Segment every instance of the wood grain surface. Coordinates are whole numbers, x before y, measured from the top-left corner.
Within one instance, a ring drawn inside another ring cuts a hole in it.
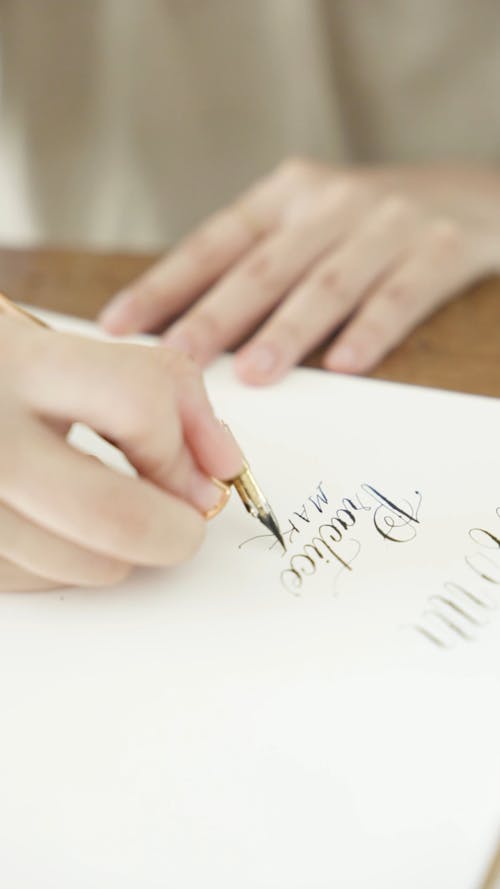
[[[492,279],[481,284],[450,302],[421,325],[370,374],[377,378],[500,397],[500,280]],[[52,248],[28,249],[0,248],[0,289],[13,299],[87,318],[94,318],[98,311],[115,292],[148,267],[155,258],[153,254],[107,253]],[[316,366],[320,355],[317,351],[305,362]]]

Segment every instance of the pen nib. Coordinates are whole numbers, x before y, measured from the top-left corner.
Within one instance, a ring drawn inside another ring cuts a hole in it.
[[[269,507],[264,515],[259,515],[260,520],[276,538],[281,545],[285,553],[286,551],[286,547],[285,542],[280,530],[278,523],[274,514]]]

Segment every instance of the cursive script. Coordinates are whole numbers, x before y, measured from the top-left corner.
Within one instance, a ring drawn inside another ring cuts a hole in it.
[[[415,491],[415,504],[406,499],[397,501],[370,484],[364,482],[352,496],[342,498],[337,509],[331,509],[324,484],[320,481],[314,496],[309,496],[300,509],[293,513],[282,533],[287,540],[289,549],[304,529],[301,523],[310,527],[314,513],[322,515],[310,538],[294,553],[286,552],[288,563],[280,572],[280,582],[287,591],[297,595],[302,589],[305,583],[321,569],[332,565],[343,571],[352,571],[352,563],[360,552],[361,543],[350,534],[362,514],[370,514],[374,531],[385,540],[396,543],[408,542],[414,538],[419,520],[418,515],[422,497],[419,492]],[[256,540],[268,540],[270,550],[275,549],[276,543],[271,534],[262,534],[244,541],[240,548]]]
[[[448,581],[443,584],[443,591],[430,596],[423,611],[413,629],[435,646],[445,649],[453,647],[457,641],[471,641],[476,638],[478,629],[488,623],[496,605],[496,597],[491,595],[491,591],[500,586],[500,538],[493,531],[475,527],[469,530],[468,537],[476,545],[473,552],[464,556],[464,561],[467,566],[469,579],[466,586]],[[496,516],[500,519],[500,506],[496,510]]]

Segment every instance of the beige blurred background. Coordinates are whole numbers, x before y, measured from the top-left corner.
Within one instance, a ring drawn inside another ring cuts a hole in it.
[[[305,154],[335,162],[390,163],[458,159],[496,163],[500,156],[500,3],[488,0],[293,0],[0,0],[0,241],[10,243],[36,242],[131,248],[156,248],[166,245],[288,155]]]

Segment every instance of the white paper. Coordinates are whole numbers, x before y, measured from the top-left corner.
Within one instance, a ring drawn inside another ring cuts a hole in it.
[[[262,531],[235,498],[210,526],[204,548],[191,563],[171,571],[140,571],[118,589],[44,594],[4,594],[0,599],[0,854],[3,884],[11,889],[201,889],[365,889],[475,889],[500,833],[500,568],[499,403],[495,400],[299,370],[271,389],[241,387],[225,357],[207,375],[212,399],[239,439],[286,532],[296,525],[285,557],[264,538],[240,545]],[[324,523],[323,534],[343,535],[320,557],[308,546]]]

